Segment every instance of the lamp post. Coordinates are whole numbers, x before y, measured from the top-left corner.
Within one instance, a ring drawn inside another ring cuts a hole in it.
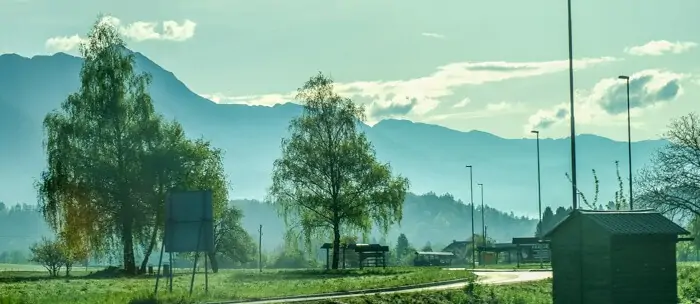
[[[475,259],[476,249],[475,238],[475,234],[474,215],[475,211],[473,197],[473,169],[472,165],[468,165],[465,167],[469,168],[470,176],[470,190],[471,212],[471,220],[472,242],[472,268],[475,268],[476,264]]]
[[[572,31],[571,1],[571,0],[567,0],[568,18],[568,36],[569,58],[569,74],[570,96],[570,126],[571,148],[571,173],[572,185],[573,209],[577,209],[577,182],[576,163],[575,128],[574,101],[574,88],[573,65],[573,54]]]
[[[538,215],[540,231],[539,232],[539,236],[541,239],[541,234],[543,233],[542,228],[542,216],[541,193],[541,183],[540,160],[540,154],[539,135],[539,131],[535,130],[534,130],[530,132],[536,134],[536,140],[537,162],[537,169],[538,191]]]
[[[483,183],[479,183],[478,186],[480,186],[481,198],[481,205],[482,225],[482,229],[483,245],[486,246],[486,234],[485,215],[484,198],[483,187]]]
[[[633,203],[632,174],[631,143],[631,129],[630,106],[630,93],[629,83],[630,81],[629,76],[622,75],[617,77],[626,81],[627,101],[627,109],[628,131],[628,156],[629,178],[629,192],[630,210],[633,210]]]

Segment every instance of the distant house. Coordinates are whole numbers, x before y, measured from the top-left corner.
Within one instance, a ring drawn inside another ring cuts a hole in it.
[[[457,261],[466,261],[468,255],[471,250],[471,246],[472,242],[470,241],[459,241],[453,240],[453,242],[441,250],[441,252],[450,252],[454,254],[454,259]]]

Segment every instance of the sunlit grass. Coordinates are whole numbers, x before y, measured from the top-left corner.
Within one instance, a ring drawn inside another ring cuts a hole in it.
[[[439,304],[490,304],[494,303],[503,304],[551,304],[552,280],[548,279],[540,281],[496,286],[482,286],[476,285],[458,290],[392,294],[388,295],[377,295],[310,302],[305,303],[363,304],[395,303],[400,304],[420,304],[424,303]],[[689,265],[685,263],[678,265],[678,281],[679,297],[682,304],[688,304],[699,303],[700,297],[700,263]]]
[[[469,271],[459,270],[450,271],[437,268],[398,268],[392,267],[384,269],[348,270],[329,271],[317,270],[271,270],[260,273],[256,270],[225,270],[215,274],[209,274],[209,294],[204,294],[204,273],[198,273],[195,279],[193,297],[188,296],[191,276],[183,271],[176,274],[173,280],[173,293],[168,293],[165,279],[160,279],[158,297],[168,303],[185,303],[190,301],[251,299],[332,292],[337,292],[408,285],[474,277]],[[128,303],[134,299],[148,299],[153,293],[156,281],[154,276],[132,278],[91,278],[82,274],[74,277],[50,279],[40,272],[0,272],[0,299],[14,303]]]

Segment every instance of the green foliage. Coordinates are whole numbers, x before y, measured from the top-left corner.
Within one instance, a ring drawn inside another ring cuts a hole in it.
[[[416,249],[412,248],[405,234],[401,233],[397,239],[397,243],[394,252],[395,259],[399,264],[403,263],[405,257],[412,257],[411,253]]]
[[[68,258],[66,255],[63,247],[59,241],[44,238],[39,242],[34,244],[30,247],[31,255],[32,253],[31,261],[39,264],[45,267],[51,277],[56,277],[61,268],[68,262]]]
[[[243,264],[248,263],[255,259],[257,250],[255,243],[250,234],[242,228],[240,222],[243,215],[239,208],[234,205],[229,205],[222,213],[216,222],[214,227],[215,249],[217,256],[226,260],[227,262],[235,264]],[[218,272],[218,260],[216,257],[211,259],[213,272]]]
[[[148,91],[150,76],[146,74],[137,74],[134,69],[134,56],[126,47],[116,28],[101,18],[94,26],[81,50],[84,60],[80,74],[81,86],[62,103],[60,110],[48,114],[44,120],[47,167],[37,185],[42,212],[49,224],[61,237],[74,254],[86,256],[89,251],[99,257],[122,249],[123,264],[128,273],[135,273],[136,267],[134,246],[145,247],[144,260],[140,265],[143,271],[164,225],[163,213],[165,197],[170,190],[213,190],[215,214],[219,216],[228,199],[228,186],[223,172],[222,153],[203,140],[187,140],[179,124],[166,122],[155,112]]]
[[[700,163],[697,156],[700,152],[700,117],[695,113],[690,113],[671,121],[666,132],[663,137],[668,141],[667,145],[657,151],[652,158],[650,165],[644,168],[637,174],[635,189],[638,194],[634,200],[637,207],[656,209],[670,217],[682,220],[691,220],[700,214],[700,183]]]
[[[534,236],[539,236],[539,235],[547,232],[555,227],[555,225],[562,221],[572,211],[571,207],[567,209],[563,207],[559,207],[556,209],[556,213],[552,211],[551,207],[547,206],[544,211],[542,218],[542,228],[538,223],[538,233]]]
[[[300,228],[309,247],[312,238],[332,236],[333,242],[332,268],[337,269],[339,256],[338,246],[342,233],[354,232],[369,233],[374,223],[386,232],[392,224],[401,220],[403,203],[409,183],[406,178],[392,176],[390,165],[377,162],[373,147],[364,134],[357,129],[357,124],[364,119],[364,109],[349,99],[341,97],[333,91],[333,81],[320,73],[308,80],[298,92],[297,98],[304,106],[303,114],[291,121],[289,128],[290,136],[282,140],[282,156],[274,162],[272,184],[269,190],[270,200],[284,217],[288,224],[293,223]]]

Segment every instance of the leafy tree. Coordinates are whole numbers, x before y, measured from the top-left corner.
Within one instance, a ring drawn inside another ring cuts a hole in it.
[[[60,110],[48,114],[45,119],[47,166],[38,183],[40,203],[45,218],[75,253],[83,254],[88,251],[101,256],[117,248],[122,248],[123,264],[127,273],[136,273],[134,246],[143,246],[144,256],[140,269],[144,271],[150,255],[164,227],[164,205],[167,191],[212,189],[215,216],[220,215],[228,199],[228,187],[223,170],[222,153],[203,140],[188,140],[177,122],[166,122],[155,112],[148,91],[151,76],[134,72],[134,56],[126,47],[117,30],[110,23],[99,20],[88,35],[88,41],[81,48],[84,61],[80,74],[81,86],[62,103]]]
[[[431,245],[430,242],[427,242],[426,245],[424,245],[421,249],[421,251],[428,252],[432,252],[433,250]]]
[[[543,212],[541,226],[538,222],[536,236],[539,236],[545,233],[551,229],[553,224],[554,224],[554,213],[551,208],[552,207],[547,206]]]
[[[73,264],[79,261],[86,261],[89,257],[89,248],[85,247],[85,243],[79,241],[74,243],[71,243],[75,241],[71,239],[71,236],[64,232],[59,235],[58,241],[56,241],[63,258],[63,265],[65,268],[65,272],[66,276],[69,276],[73,266]]]
[[[42,240],[32,245],[30,249],[32,256],[30,260],[40,264],[46,268],[50,276],[54,277],[58,276],[58,273],[64,265],[66,261],[66,257],[64,254],[63,248],[59,241],[51,240],[43,237]]]
[[[402,260],[405,255],[409,254],[411,250],[412,252],[411,246],[405,234],[401,233],[397,239],[397,244],[395,249],[395,253],[398,261]]]
[[[214,230],[215,242],[215,252],[230,262],[237,263],[248,263],[254,259],[257,247],[249,233],[243,229],[241,225],[241,219],[243,215],[237,207],[233,205],[229,205],[223,212],[215,224]],[[209,254],[213,273],[219,272],[218,261],[215,254]]]
[[[377,162],[373,147],[364,134],[357,129],[364,118],[364,109],[349,99],[341,97],[333,91],[333,81],[320,73],[307,81],[299,90],[296,98],[305,106],[302,114],[291,121],[289,128],[291,136],[282,140],[282,156],[273,163],[273,182],[269,192],[271,200],[284,217],[288,226],[294,221],[300,228],[308,245],[313,237],[323,238],[331,235],[333,242],[332,269],[338,269],[339,249],[342,232],[360,232],[367,235],[375,222],[385,234],[390,225],[401,220],[403,203],[409,184],[408,179],[392,175],[390,165]]]
[[[695,113],[691,113],[673,120],[663,137],[668,141],[667,145],[656,152],[651,161],[650,165],[643,169],[637,175],[637,189],[638,197],[635,197],[635,204],[641,207],[653,208],[669,216],[683,220],[691,220],[700,215],[700,175],[700,117]]]
[[[117,244],[121,245],[124,265],[127,272],[135,273],[134,237],[147,223],[143,205],[148,203],[136,195],[141,167],[138,160],[144,151],[145,145],[155,132],[157,121],[147,88],[151,78],[145,74],[136,74],[133,68],[133,55],[129,53],[117,30],[107,22],[98,21],[88,35],[88,41],[81,48],[84,61],[80,74],[81,84],[78,92],[72,94],[61,104],[61,111],[55,111],[47,115],[44,121],[48,167],[42,174],[39,186],[43,212],[52,227],[71,238],[71,244],[82,242],[96,252],[103,253]]]

